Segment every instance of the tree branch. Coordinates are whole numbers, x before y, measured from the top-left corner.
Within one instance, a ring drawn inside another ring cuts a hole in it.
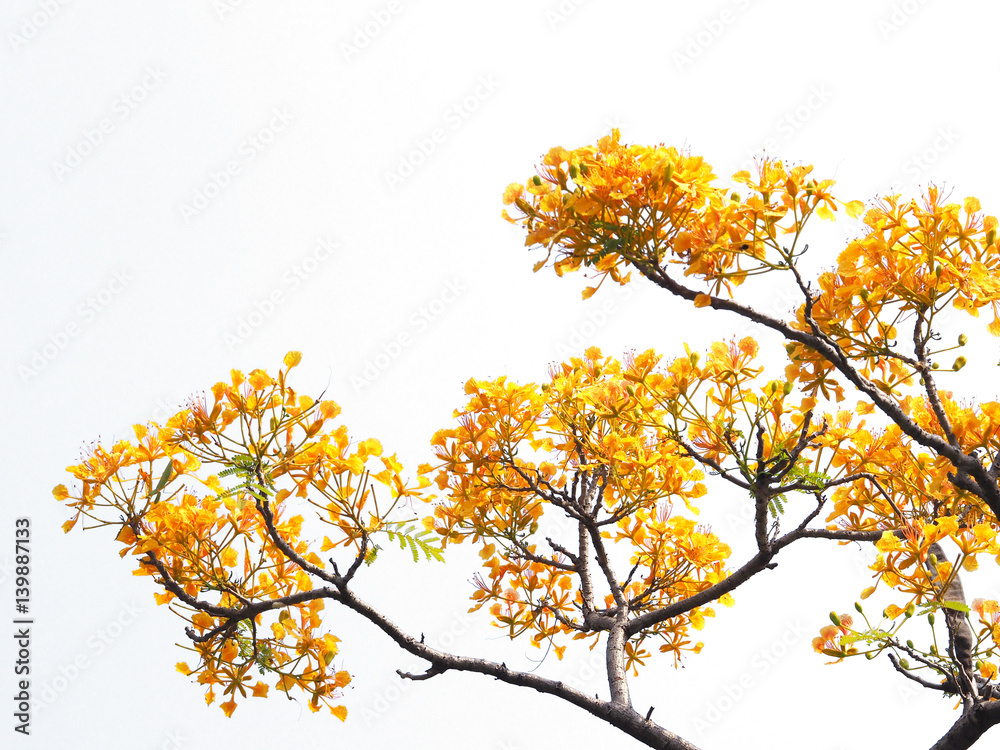
[[[1000,723],[1000,700],[986,703],[977,703],[956,722],[941,739],[932,746],[930,750],[966,750],[974,745],[986,731]]]
[[[943,438],[928,432],[915,423],[896,401],[881,392],[855,369],[838,345],[819,329],[818,324],[811,319],[812,296],[799,281],[806,297],[806,314],[812,333],[799,330],[784,322],[729,299],[708,295],[711,309],[728,311],[775,331],[788,340],[800,343],[818,352],[906,434],[921,445],[934,451],[952,462],[961,474],[967,474],[979,481],[963,488],[975,493],[985,501],[996,517],[1000,519],[1000,489],[996,480],[989,477],[987,470],[978,460],[966,454]],[[658,265],[638,261],[633,264],[649,280],[674,295],[691,302],[702,293],[683,285],[672,278]]]
[[[545,678],[533,673],[511,670],[504,664],[481,659],[454,655],[439,651],[411,637],[385,616],[360,599],[347,588],[333,593],[332,598],[359,614],[384,632],[404,650],[431,663],[427,671],[415,679],[427,679],[447,671],[465,671],[488,675],[508,684],[531,688],[538,692],[555,696],[583,709],[650,747],[666,750],[699,750],[694,744],[648,720],[629,705],[620,705],[585,694],[561,682]],[[399,673],[403,677],[414,679],[406,673]]]

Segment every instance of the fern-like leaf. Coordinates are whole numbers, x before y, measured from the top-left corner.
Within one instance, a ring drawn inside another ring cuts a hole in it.
[[[425,559],[429,560],[433,559],[442,562],[444,561],[443,553],[440,547],[429,539],[431,532],[426,529],[418,529],[412,525],[404,526],[400,523],[395,531],[386,529],[386,533],[391,541],[398,541],[401,549],[409,548],[415,562],[419,561],[420,552],[423,552]]]

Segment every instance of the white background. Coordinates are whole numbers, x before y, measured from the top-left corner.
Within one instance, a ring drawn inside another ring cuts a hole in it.
[[[276,370],[288,349],[305,353],[294,384],[337,400],[354,438],[377,437],[411,469],[430,458],[429,438],[463,402],[462,383],[471,376],[540,380],[549,362],[598,344],[608,354],[651,347],[670,355],[744,330],[740,321],[693,309],[644,284],[606,290],[582,303],[583,278],[532,272],[522,232],[499,219],[504,186],[526,179],[551,145],[583,146],[618,126],[625,142],[672,144],[703,155],[725,179],[762,152],[815,165],[817,177],[836,177],[838,197],[868,199],[893,188],[911,193],[931,179],[998,211],[996,5],[934,2],[522,2],[267,3],[262,0],[146,2],[6,0],[0,13],[0,258],[3,262],[2,446],[6,490],[0,510],[0,610],[12,631],[14,518],[28,516],[32,524],[32,692],[38,702],[29,739],[13,734],[13,638],[0,636],[0,745],[37,748],[347,747],[522,748],[578,743],[632,746],[618,731],[560,701],[474,675],[445,675],[422,683],[402,683],[393,670],[420,666],[351,614],[327,607],[326,623],[343,641],[339,663],[356,675],[344,698],[351,714],[346,724],[275,696],[244,701],[230,720],[172,666],[181,659],[182,622],[153,603],[150,579],[136,578],[106,531],[61,533],[67,513],[49,494],[87,441],[131,436],[130,424],[167,417],[190,394],[227,377],[231,368]],[[870,551],[816,543],[782,552],[778,570],[754,580],[701,634],[706,650],[677,670],[663,657],[633,682],[637,708],[702,747],[928,747],[957,717],[951,702],[912,691],[883,658],[828,666],[809,647],[831,608],[846,613],[869,578]],[[388,555],[358,580],[357,589],[407,627],[462,653],[490,655],[529,670],[540,653],[505,640],[467,607],[476,558],[456,547],[448,567]],[[751,528],[733,512],[740,500],[723,491],[706,499],[706,517],[744,560]],[[997,344],[977,334],[961,384],[981,397],[992,397]],[[561,664],[550,657],[539,670],[605,695],[606,685],[572,646]],[[817,233],[812,264],[831,264],[853,226]],[[996,596],[995,569],[967,582],[969,596]],[[782,314],[790,306],[778,296],[767,308]]]

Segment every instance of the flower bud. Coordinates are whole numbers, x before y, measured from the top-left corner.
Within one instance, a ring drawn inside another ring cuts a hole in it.
[[[937,568],[938,560],[936,554],[932,553],[928,556],[928,561],[931,567],[935,569]]]
[[[840,627],[842,626],[842,622],[840,618],[835,611],[831,611],[829,615],[832,622],[835,626]]]
[[[668,183],[670,182],[674,172],[674,165],[671,163],[667,165],[664,171],[664,175],[663,176],[664,182]]]
[[[868,300],[870,296],[870,292],[866,289],[862,289],[859,293],[863,301],[867,301]]]
[[[937,648],[935,645],[931,645],[929,651],[931,654],[936,656],[938,653]]]
[[[859,613],[863,613],[863,609],[861,604],[859,603],[861,602],[856,602],[854,606],[857,612]]]
[[[952,368],[956,371],[961,370],[967,363],[967,359],[963,356],[959,356],[955,361]]]
[[[692,352],[689,358],[692,365],[696,367],[701,355],[697,352]]]
[[[542,182],[541,177],[537,175],[535,175],[532,179],[533,184],[536,186],[541,186]]]
[[[904,612],[906,618],[909,618],[913,616],[915,612],[915,604],[911,602]]]
[[[935,616],[933,612],[928,615],[928,620],[930,625],[933,626],[935,623]]]
[[[930,366],[935,370],[938,369],[940,367],[939,363],[935,362]]]
[[[906,644],[910,649],[914,649],[915,648],[914,644],[912,640],[908,640],[907,639]]]
[[[964,346],[967,344],[968,338],[966,334],[961,334],[958,338],[958,345],[960,346]]]
[[[900,666],[905,669],[908,669],[909,667],[908,661],[904,658],[900,658],[899,661]]]
[[[569,174],[571,178],[576,179],[579,173],[578,167],[574,164],[571,164],[569,168]]]
[[[740,197],[738,193],[734,191],[733,191],[730,196],[730,201],[734,202],[738,202],[740,201]]]
[[[791,381],[785,382],[782,390],[784,395],[786,396],[790,394],[793,388]]]
[[[589,172],[589,168],[585,163],[581,163],[579,167],[580,172],[584,177],[588,176]]]
[[[630,384],[626,384],[625,389],[626,387],[626,391],[630,397],[635,397],[635,391],[634,387]]]

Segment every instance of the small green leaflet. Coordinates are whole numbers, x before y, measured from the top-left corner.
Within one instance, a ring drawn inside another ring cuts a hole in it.
[[[408,546],[413,556],[414,562],[418,562],[420,550],[424,553],[424,557],[428,560],[433,559],[444,562],[443,553],[440,547],[435,545],[427,538],[432,536],[432,532],[426,529],[417,530],[417,527],[411,524],[405,527],[399,522],[396,532],[386,529],[386,533],[391,541],[398,540],[402,550]],[[374,561],[374,549],[371,556]]]
[[[948,601],[936,602],[927,604],[923,610],[918,613],[919,617],[941,608],[945,608],[964,613],[969,613],[971,610],[969,606],[963,602],[947,600]]]
[[[841,642],[845,644],[855,643],[862,640],[868,643],[883,640],[891,636],[891,633],[881,629],[877,629],[867,633],[854,635],[846,635],[841,637]]]
[[[258,467],[257,460],[248,455],[235,455],[230,458],[233,465],[219,473],[220,478],[236,475],[244,482],[219,494],[218,499],[224,499],[242,492],[251,496],[256,500],[263,501],[274,494],[270,473],[262,472],[267,486],[258,483],[256,474]]]
[[[266,643],[258,639],[256,657],[254,657],[254,643],[253,632],[244,620],[238,623],[238,632],[235,636],[239,649],[239,653],[243,658],[248,660],[252,659],[257,666],[259,672],[262,676],[268,671],[275,671],[273,665],[274,658],[272,648]]]

